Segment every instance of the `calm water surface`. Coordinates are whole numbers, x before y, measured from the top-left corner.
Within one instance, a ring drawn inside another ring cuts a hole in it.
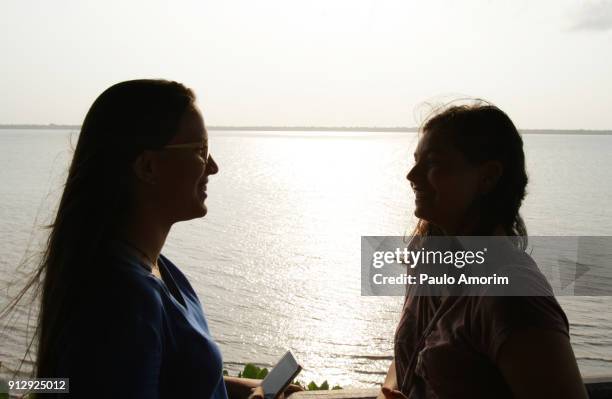
[[[291,349],[305,366],[300,378],[345,386],[368,386],[381,383],[392,356],[392,338],[401,307],[401,297],[361,297],[360,292],[360,236],[365,235],[402,235],[413,227],[413,195],[405,179],[416,143],[416,135],[407,133],[271,132],[211,132],[211,151],[220,166],[220,173],[209,180],[208,217],[174,225],[163,252],[183,270],[201,299],[213,333],[222,348],[226,369],[235,374],[249,361],[270,367],[286,349]],[[612,136],[542,135],[524,135],[530,182],[523,212],[530,235],[612,235],[612,212],[608,204],[612,196],[611,171]],[[44,238],[39,226],[49,222],[61,192],[76,133],[67,131],[24,130],[0,130],[0,201],[0,243],[3,256],[0,260],[0,305],[18,287],[13,284],[7,294],[7,284],[22,274],[15,271],[28,244],[36,250]],[[570,320],[573,346],[584,376],[612,372],[611,297],[559,298]],[[26,340],[27,308],[20,308],[10,326],[0,336],[0,358],[3,376],[18,365]],[[23,368],[31,367],[31,358]]]

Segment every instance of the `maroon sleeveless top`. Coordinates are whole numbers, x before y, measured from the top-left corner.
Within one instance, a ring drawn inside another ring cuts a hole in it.
[[[412,292],[407,293],[402,316],[395,333],[395,365],[399,388],[409,399],[436,398],[511,398],[512,394],[497,365],[498,353],[505,340],[515,331],[527,328],[540,328],[558,331],[569,337],[569,325],[566,315],[554,297],[550,286],[531,257],[522,251],[514,250],[508,259],[509,263],[521,268],[522,273],[514,273],[515,278],[521,278],[520,283],[531,286],[538,292],[542,292],[542,287],[548,287],[550,296],[450,296],[443,300],[433,296],[417,296]]]

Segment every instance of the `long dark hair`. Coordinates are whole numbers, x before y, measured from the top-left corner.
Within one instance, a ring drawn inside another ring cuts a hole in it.
[[[489,160],[496,160],[502,163],[503,171],[494,189],[477,199],[472,206],[480,215],[479,224],[472,235],[491,235],[496,226],[502,226],[506,235],[513,237],[517,247],[524,250],[527,246],[527,230],[519,210],[526,193],[528,177],[526,172],[522,138],[509,116],[497,107],[488,103],[479,102],[469,105],[454,105],[434,114],[421,126],[420,135],[436,132],[449,135],[454,146],[466,157],[468,162],[477,165]],[[413,232],[413,236],[443,235],[439,227],[420,218]]]
[[[50,226],[50,234],[40,260],[32,276],[16,298],[9,303],[3,314],[12,310],[27,291],[34,287],[36,295],[40,295],[40,307],[37,326],[33,339],[38,344],[35,371],[35,377],[55,377],[55,362],[59,352],[58,344],[62,328],[69,319],[86,286],[85,282],[97,273],[105,273],[98,265],[99,254],[127,220],[134,205],[132,199],[133,178],[132,164],[140,153],[147,149],[158,149],[168,143],[175,134],[181,117],[195,103],[195,95],[190,89],[179,83],[165,80],[148,80],[143,79],[118,83],[105,90],[93,103],[83,122],[55,219]]]

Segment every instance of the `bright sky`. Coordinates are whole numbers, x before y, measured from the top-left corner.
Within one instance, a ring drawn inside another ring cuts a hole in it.
[[[208,125],[239,125],[416,126],[423,102],[455,96],[473,96],[488,99],[506,111],[520,128],[612,129],[612,1],[550,1],[328,0],[108,1],[56,1],[4,0],[0,6],[0,40],[2,59],[0,63],[0,123],[81,123],[90,104],[100,92],[115,82],[134,78],[160,77],[181,81],[195,90]]]

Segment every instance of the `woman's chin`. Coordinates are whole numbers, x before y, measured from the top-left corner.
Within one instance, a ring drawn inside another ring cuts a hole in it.
[[[203,198],[199,197],[194,202],[194,204],[190,207],[191,211],[189,212],[193,215],[191,215],[190,219],[200,218],[204,216],[208,213],[208,209]]]
[[[419,218],[422,219],[426,219],[428,214],[426,207],[422,206],[417,203],[415,206],[414,215]]]
[[[199,217],[203,217],[204,216],[208,213],[208,209],[205,203],[203,201],[200,205],[200,212]]]
[[[199,217],[205,216],[207,214],[208,210],[205,202],[208,196],[205,192],[199,192],[197,196],[197,200],[198,206],[200,213]]]

